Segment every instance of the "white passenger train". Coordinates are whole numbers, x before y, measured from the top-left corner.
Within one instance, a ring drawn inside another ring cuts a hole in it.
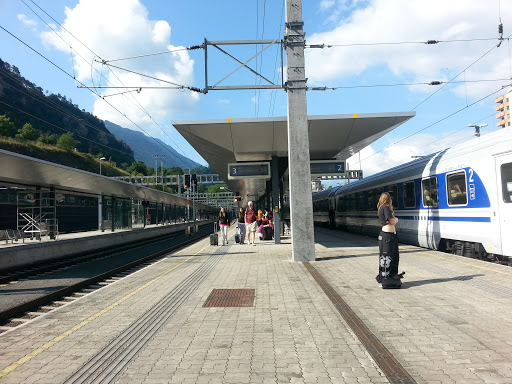
[[[346,185],[313,194],[314,224],[321,224],[371,236],[377,236],[380,230],[376,206],[380,194],[385,190],[392,196],[395,215],[399,220],[396,233],[400,242],[472,257],[512,261],[512,126],[488,134],[439,152]]]

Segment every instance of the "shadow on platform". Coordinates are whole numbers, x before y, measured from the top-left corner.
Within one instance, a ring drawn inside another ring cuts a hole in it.
[[[467,275],[459,276],[448,278],[444,278],[432,279],[412,281],[403,281],[401,289],[406,289],[420,286],[429,284],[433,284],[446,282],[457,281],[466,281],[471,280],[476,277],[481,277],[486,275],[482,274],[474,274],[472,275]]]

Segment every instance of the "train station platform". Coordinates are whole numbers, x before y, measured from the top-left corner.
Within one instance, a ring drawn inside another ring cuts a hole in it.
[[[376,282],[378,249],[376,239],[317,228],[315,232],[317,261],[306,263],[291,262],[291,243],[257,242],[256,246],[234,244],[234,229],[230,229],[230,240],[227,246],[212,247],[206,239],[194,244],[117,281],[0,335],[0,383],[234,383],[512,383],[512,304],[512,270],[508,267],[402,245],[400,267],[406,273],[401,290],[382,290]]]
[[[47,235],[32,239],[28,238],[14,240],[4,240],[0,242],[0,271],[12,268],[16,268],[34,263],[40,263],[48,260],[61,258],[85,252],[91,252],[114,246],[119,246],[129,243],[141,241],[148,239],[186,231],[193,232],[196,226],[208,224],[212,220],[199,220],[195,222],[182,222],[170,224],[148,225],[144,228],[125,229],[103,230],[76,232],[61,234],[52,239]]]

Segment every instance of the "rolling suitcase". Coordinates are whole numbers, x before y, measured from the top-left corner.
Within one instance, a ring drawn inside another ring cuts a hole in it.
[[[405,272],[396,275],[392,277],[388,275],[387,277],[383,277],[381,283],[383,289],[400,289],[402,285],[402,281],[401,280],[404,276]]]
[[[263,240],[272,240],[273,235],[273,231],[271,227],[264,227],[262,230]]]
[[[210,245],[218,246],[218,235],[217,230],[218,232],[217,226],[217,222],[214,222],[214,230],[213,234],[210,235]]]
[[[395,277],[386,277],[382,278],[381,285],[382,283],[382,289],[397,289],[401,288],[402,283],[398,275]]]
[[[235,234],[235,241],[236,243],[240,243],[240,234],[236,233],[238,234]]]

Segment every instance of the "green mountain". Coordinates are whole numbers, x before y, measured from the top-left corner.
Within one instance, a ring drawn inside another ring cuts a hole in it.
[[[144,161],[150,167],[155,165],[155,160],[152,156],[156,154],[160,155],[164,153],[163,166],[166,167],[180,167],[183,169],[194,169],[201,165],[184,156],[179,154],[175,149],[158,139],[149,137],[140,132],[127,129],[108,121],[104,121],[106,128],[120,140],[127,143],[130,147],[134,149],[134,155],[136,160]],[[160,166],[160,160],[158,160],[158,166]]]

